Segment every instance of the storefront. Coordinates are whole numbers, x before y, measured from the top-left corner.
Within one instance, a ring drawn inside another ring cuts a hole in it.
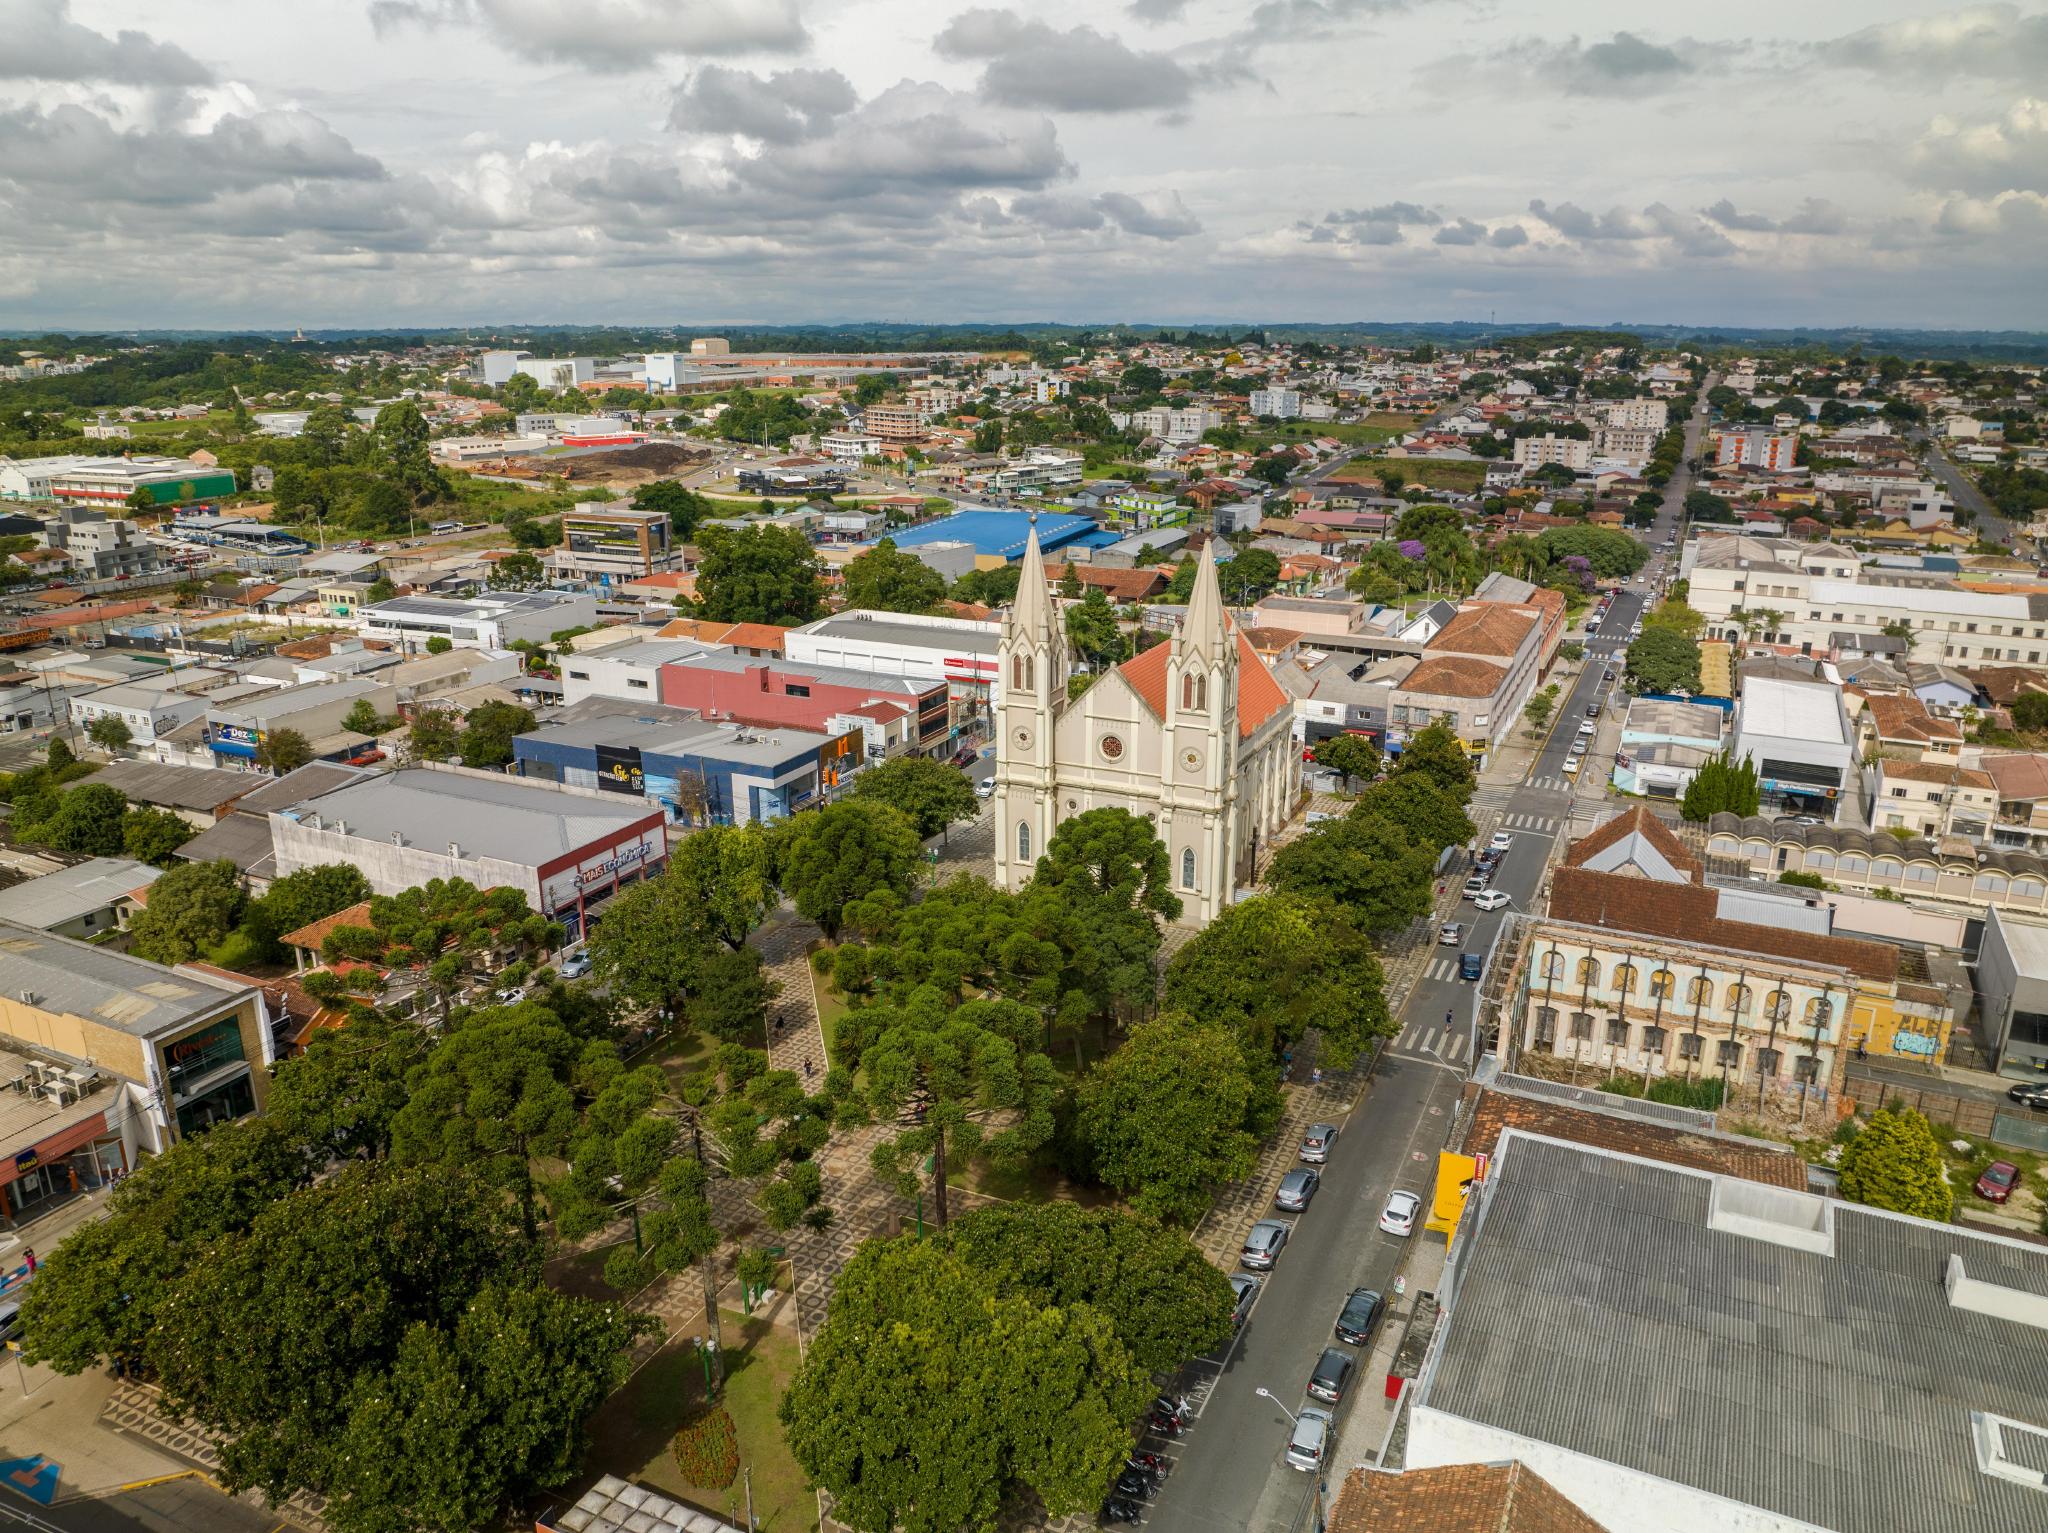
[[[34,1144],[0,1158],[0,1215],[15,1226],[32,1221],[76,1197],[99,1188],[127,1170],[127,1158],[119,1134],[110,1130],[103,1110],[54,1132]]]
[[[226,1016],[162,1047],[163,1070],[175,1108],[178,1133],[183,1137],[253,1112],[256,1107],[251,1071],[243,1045],[239,1015]]]

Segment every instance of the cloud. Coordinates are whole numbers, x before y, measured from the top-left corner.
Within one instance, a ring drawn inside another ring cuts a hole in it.
[[[933,42],[941,58],[984,64],[979,90],[990,101],[1009,106],[1075,113],[1174,111],[1187,107],[1199,89],[1248,77],[1240,65],[1187,67],[1163,52],[1134,50],[1121,40],[1084,26],[1063,31],[1005,10],[978,7],[957,15]]]
[[[1495,227],[1487,238],[1487,244],[1495,248],[1515,248],[1529,243],[1528,232],[1518,223],[1511,223]]]
[[[1865,70],[1901,81],[1972,77],[2036,81],[2048,75],[2048,14],[2022,14],[2015,5],[1995,4],[1961,9],[1936,16],[1881,23],[1811,46],[1811,55],[1827,65]]]
[[[1580,243],[1633,242],[1664,238],[1683,255],[1703,257],[1733,254],[1738,247],[1711,224],[1700,218],[1683,214],[1661,202],[1649,204],[1638,215],[1617,207],[1597,216],[1569,201],[1552,206],[1537,198],[1529,203],[1528,212],[1566,238]]]
[[[1528,244],[1528,233],[1517,223],[1506,224],[1490,229],[1485,225],[1465,217],[1457,217],[1438,228],[1431,242],[1443,246],[1473,247],[1482,245],[1498,249],[1513,248]]]
[[[1126,193],[1107,192],[1097,196],[1096,203],[1108,217],[1127,233],[1160,240],[1175,240],[1201,232],[1201,223],[1185,208],[1176,192],[1161,202],[1156,199],[1145,201]]]
[[[2008,190],[2048,191],[2048,100],[2030,97],[2014,102],[2001,118],[1965,125],[1945,117],[1935,119],[1926,134],[1907,151],[1906,168],[1913,180],[1940,189],[1986,196]]]
[[[2003,240],[2014,236],[2036,240],[2048,234],[2048,197],[2033,191],[2008,191],[1991,198],[1955,197],[1944,203],[1933,226],[1936,233],[1947,237],[1989,237]]]
[[[212,83],[213,72],[182,49],[129,29],[109,36],[71,20],[69,0],[0,0],[0,79],[155,86],[194,86]]]
[[[1553,207],[1541,199],[1531,199],[1527,210],[1537,219],[1568,238],[1581,241],[1630,241],[1648,238],[1652,231],[1640,220],[1620,208],[1611,209],[1608,213],[1596,216],[1570,202],[1561,203]]]
[[[645,69],[662,56],[723,57],[744,54],[798,52],[810,42],[797,0],[373,0],[369,15],[380,35],[408,26],[475,26],[510,53],[535,62],[571,64],[598,71],[617,72]]]
[[[1512,76],[1523,88],[1556,90],[1565,94],[1590,97],[1637,98],[1687,83],[1703,70],[1702,58],[1718,60],[1728,52],[1727,44],[1705,45],[1687,37],[1670,45],[1651,42],[1634,33],[1619,30],[1608,40],[1585,45],[1576,36],[1557,43],[1535,38],[1519,38],[1492,52],[1482,62],[1492,73]],[[1444,66],[1453,76],[1467,73],[1462,60]]]
[[[1802,202],[1799,211],[1780,221],[1763,213],[1739,211],[1730,199],[1724,198],[1700,211],[1706,219],[1724,229],[1741,232],[1781,233],[1820,236],[1836,236],[1848,231],[1848,219],[1841,209],[1825,199],[1809,197]]]
[[[1703,219],[1682,213],[1660,202],[1644,208],[1644,217],[1659,236],[1669,240],[1682,255],[1705,258],[1734,254],[1738,247],[1721,232]]]
[[[1131,0],[1126,9],[1133,18],[1145,23],[1158,23],[1180,19],[1186,10],[1189,0]]]
[[[1440,215],[1413,202],[1397,201],[1369,208],[1335,211],[1326,214],[1323,223],[1330,224],[1383,223],[1426,225],[1433,226],[1442,221]]]
[[[858,104],[852,83],[836,70],[799,69],[779,72],[763,78],[749,72],[718,65],[706,65],[672,94],[669,126],[677,130],[737,134],[771,143],[794,143],[817,136]]]

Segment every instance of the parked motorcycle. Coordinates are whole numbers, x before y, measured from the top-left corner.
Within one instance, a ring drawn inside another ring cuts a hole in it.
[[[1156,1483],[1150,1476],[1128,1469],[1120,1473],[1114,1484],[1113,1493],[1118,1496],[1136,1500],[1149,1500],[1156,1490]]]
[[[1103,1522],[1134,1524],[1141,1520],[1143,1509],[1141,1504],[1127,1498],[1112,1496],[1104,1505],[1102,1516]]]
[[[1156,1435],[1171,1438],[1179,1438],[1185,1430],[1185,1423],[1182,1417],[1155,1410],[1148,1415],[1147,1429]]]

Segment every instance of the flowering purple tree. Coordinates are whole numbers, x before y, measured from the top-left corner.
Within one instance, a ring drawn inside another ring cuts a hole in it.
[[[1581,555],[1568,555],[1564,561],[1565,567],[1578,577],[1582,591],[1590,591],[1595,583],[1589,559]]]
[[[1403,556],[1411,561],[1422,561],[1426,556],[1427,550],[1421,541],[1413,539],[1400,540],[1396,547]]]

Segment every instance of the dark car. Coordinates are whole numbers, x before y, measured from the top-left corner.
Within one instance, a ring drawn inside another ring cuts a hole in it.
[[[2048,1082],[2033,1083],[2019,1083],[2009,1088],[2008,1099],[2014,1103],[2039,1111],[2048,1111]]]
[[[1587,705],[1585,712],[1587,719],[1598,719],[1602,713],[1602,705],[1597,701]]]
[[[1335,1324],[1334,1332],[1338,1340],[1354,1346],[1363,1347],[1369,1344],[1383,1317],[1386,1306],[1385,1297],[1378,1291],[1366,1287],[1352,1290]]]
[[[1993,1161],[1975,1183],[1975,1191],[1990,1202],[2002,1204],[2006,1202],[2020,1179],[2019,1169],[2013,1163],[2005,1161]]]
[[[1307,1393],[1314,1398],[1333,1404],[1341,1403],[1355,1364],[1353,1356],[1340,1348],[1331,1347],[1324,1350],[1308,1381]]]
[[[1459,972],[1461,980],[1475,981],[1481,978],[1484,965],[1483,955],[1475,952],[1466,952],[1460,955]]]
[[[967,766],[976,760],[978,755],[978,749],[972,745],[960,749],[952,756],[952,764],[956,766]]]

